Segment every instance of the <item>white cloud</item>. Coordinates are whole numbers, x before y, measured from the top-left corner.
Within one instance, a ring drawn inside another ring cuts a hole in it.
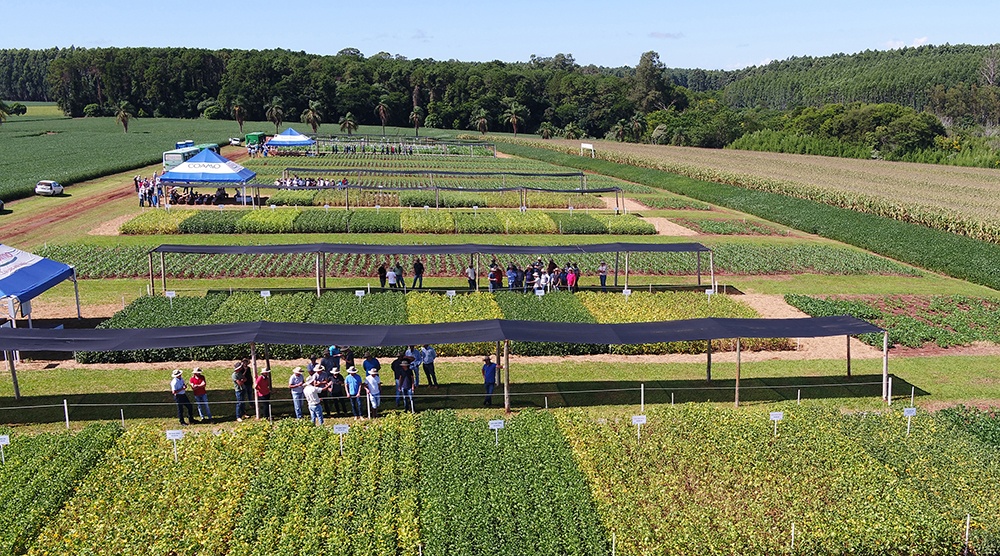
[[[921,46],[928,43],[929,38],[926,36],[914,39],[912,46]]]
[[[684,33],[675,33],[653,32],[648,33],[649,38],[660,39],[671,39],[675,40],[684,38]]]
[[[905,48],[907,45],[905,41],[894,39],[885,42],[885,47],[890,50]],[[912,47],[916,47],[928,44],[929,38],[925,36],[923,37],[915,38],[909,46]]]
[[[428,42],[434,37],[421,29],[417,29],[415,33],[410,37],[412,41],[413,40],[421,42]]]

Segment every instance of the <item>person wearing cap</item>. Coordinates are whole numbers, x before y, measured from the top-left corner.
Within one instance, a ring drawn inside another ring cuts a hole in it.
[[[364,384],[368,400],[371,410],[371,417],[377,418],[378,414],[377,413],[380,402],[380,382],[378,370],[373,370],[365,379]]]
[[[432,388],[437,388],[438,384],[436,376],[434,362],[437,356],[435,349],[429,344],[425,344],[421,350],[424,371],[428,386]]]
[[[185,426],[189,424],[184,421],[183,411],[186,406],[190,423],[194,424],[193,407],[186,394],[187,386],[182,377],[182,371],[178,369],[173,371],[170,385],[177,407],[178,417],[180,424]]]
[[[345,386],[345,380],[339,369],[335,368],[331,374],[330,389],[334,405],[338,416],[348,416],[347,402],[347,398]]]
[[[324,424],[323,412],[320,400],[320,389],[314,384],[316,374],[304,380],[303,395],[307,402],[311,420],[316,426]]]
[[[295,419],[302,419],[303,405],[305,400],[304,391],[304,387],[305,381],[303,377],[302,367],[294,367],[289,380],[289,388],[291,393],[295,415]]]
[[[345,378],[345,384],[347,393],[351,406],[353,415],[356,420],[362,416],[361,396],[363,380],[354,366],[347,369],[347,375]]]
[[[254,399],[254,371],[248,358],[243,358],[240,363],[241,367],[240,367],[244,377],[244,399],[248,402]]]
[[[324,357],[323,362],[324,366],[329,370],[341,367],[341,350],[335,345],[330,345],[327,350],[327,357]]]
[[[492,406],[492,395],[495,387],[496,379],[496,374],[498,369],[498,365],[492,362],[490,356],[485,356],[483,360],[484,364],[482,368],[482,374],[484,381],[486,395],[484,401],[484,406]]]
[[[212,422],[212,417],[208,401],[207,390],[207,384],[201,369],[197,367],[193,369],[192,376],[189,382],[199,414],[199,418],[204,421]]]
[[[391,368],[394,375],[396,390],[396,397],[395,399],[397,408],[400,407],[402,396],[402,392],[400,386],[400,374],[402,370],[402,363],[405,362],[408,364],[413,361],[413,358],[407,355],[403,350],[391,364]]]
[[[333,403],[331,387],[332,377],[331,370],[322,364],[315,368],[316,372],[314,375],[315,382],[314,383],[320,390],[320,397],[324,411],[326,417],[332,417],[333,409]]]
[[[266,368],[261,370],[254,384],[259,402],[259,407],[262,415],[267,419],[271,419],[271,410],[270,406],[271,390],[271,385],[270,369]]]
[[[406,350],[406,355],[413,358],[410,364],[410,369],[412,372],[414,377],[413,384],[414,389],[419,386],[419,380],[421,364],[423,363],[423,355],[420,346],[412,345]]]
[[[234,370],[232,374],[232,380],[234,385],[236,401],[236,420],[239,422],[246,418],[245,409],[245,405],[249,398],[246,395],[245,391],[246,378],[243,372],[241,361],[234,362]]]
[[[411,368],[411,365],[404,361],[402,364],[402,369],[400,375],[399,387],[402,393],[403,405],[403,410],[414,412],[413,403],[413,389],[415,388],[414,379],[414,375]]]
[[[308,359],[309,359],[306,369],[309,376],[313,375],[315,371],[315,367],[319,366],[319,355],[315,354],[311,354]]]

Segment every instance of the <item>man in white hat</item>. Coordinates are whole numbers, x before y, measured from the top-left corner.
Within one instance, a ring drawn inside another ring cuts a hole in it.
[[[303,395],[307,402],[311,420],[317,426],[324,424],[323,410],[320,398],[320,388],[315,385],[315,375],[306,378],[303,389]]]
[[[356,420],[361,418],[363,414],[361,402],[362,386],[363,380],[358,373],[357,369],[353,366],[347,369],[347,375],[345,378],[345,385],[349,401],[351,405],[353,415]]]
[[[373,369],[365,379],[365,387],[369,404],[371,408],[371,415],[373,418],[377,418],[377,411],[380,404],[380,381],[378,371],[379,370]]]
[[[195,404],[199,413],[199,418],[203,421],[207,420],[210,424],[213,420],[208,401],[207,390],[207,384],[202,371],[199,367],[195,367],[192,372],[192,376],[189,382],[195,400]]]
[[[177,369],[172,372],[172,378],[170,382],[171,390],[177,405],[178,418],[181,425],[185,427],[188,423],[184,421],[183,411],[186,406],[190,423],[194,423],[193,411],[193,407],[186,394],[187,386],[182,377],[182,371]]]
[[[294,410],[296,419],[302,419],[303,405],[305,401],[304,390],[305,381],[303,377],[302,367],[296,367],[292,369],[292,374],[289,379],[289,387],[291,392]]]

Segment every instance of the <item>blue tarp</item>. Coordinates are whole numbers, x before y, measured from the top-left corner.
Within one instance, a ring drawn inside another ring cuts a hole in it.
[[[256,172],[245,168],[221,156],[210,150],[206,149],[180,165],[162,175],[160,180],[167,183],[244,183],[256,176]]]
[[[74,269],[68,265],[48,259],[8,246],[0,244],[0,298],[16,297],[22,303],[30,300],[64,280],[74,278]]]
[[[266,144],[267,146],[278,147],[309,146],[315,144],[314,140],[298,132],[290,127],[283,132],[271,138]]]

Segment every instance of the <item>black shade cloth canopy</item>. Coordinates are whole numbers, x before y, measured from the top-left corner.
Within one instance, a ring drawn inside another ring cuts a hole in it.
[[[392,245],[372,244],[337,244],[327,243],[260,245],[194,245],[164,244],[150,250],[150,253],[238,254],[271,254],[316,253],[400,255],[421,254],[467,254],[474,253],[532,255],[628,252],[711,252],[709,248],[699,243],[614,243],[537,246],[533,245],[453,244]]]
[[[105,351],[244,344],[249,343],[310,345],[396,346],[432,343],[518,341],[607,344],[629,344],[738,338],[816,337],[878,333],[884,330],[865,321],[849,316],[785,319],[741,319],[713,318],[620,324],[592,324],[505,320],[498,319],[434,324],[378,325],[334,325],[307,323],[284,323],[261,321],[245,323],[145,329],[95,329],[69,330],[0,328],[0,350],[47,351]]]

